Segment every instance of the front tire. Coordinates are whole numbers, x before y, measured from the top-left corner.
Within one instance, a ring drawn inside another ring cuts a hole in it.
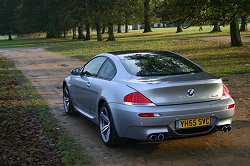
[[[71,115],[74,113],[74,110],[70,96],[69,90],[67,86],[68,85],[64,85],[63,92],[63,98],[64,106],[64,110],[66,114]]]
[[[99,125],[101,137],[104,144],[109,147],[113,147],[121,145],[124,142],[118,136],[114,126],[114,123],[111,115],[110,110],[107,104],[105,103],[104,103],[100,106],[99,111]]]

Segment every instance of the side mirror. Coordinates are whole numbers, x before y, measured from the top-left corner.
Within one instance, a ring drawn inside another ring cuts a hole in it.
[[[73,75],[77,75],[75,76],[80,75],[81,69],[82,68],[75,68],[77,69],[72,69],[70,73]]]
[[[81,76],[92,76],[92,74],[87,71],[80,73]]]

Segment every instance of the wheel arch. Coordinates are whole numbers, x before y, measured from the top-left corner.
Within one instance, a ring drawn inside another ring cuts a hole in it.
[[[67,85],[66,81],[64,79],[63,84],[63,88]]]
[[[112,110],[111,109],[109,105],[109,104],[105,98],[101,97],[98,102],[98,109],[97,107],[98,111],[98,118],[97,119],[99,124],[100,112],[100,108],[102,104],[106,103],[107,107],[108,107],[111,118],[114,119]],[[114,124],[114,125],[116,129],[116,124]]]
[[[98,118],[99,117],[100,109],[101,105],[105,103],[106,103],[108,107],[110,112],[111,112],[111,110],[107,101],[104,97],[101,97],[98,102],[97,108],[98,112],[97,110],[98,114]]]

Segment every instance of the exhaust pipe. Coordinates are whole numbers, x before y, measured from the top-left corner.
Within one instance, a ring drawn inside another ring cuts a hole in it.
[[[232,128],[231,125],[226,125],[222,127],[222,132],[226,132],[231,131]]]
[[[163,134],[159,134],[158,136],[158,140],[161,141],[163,141],[165,137],[164,136]]]
[[[151,141],[156,141],[158,137],[154,134],[153,134],[149,137]]]
[[[228,131],[231,131],[232,128],[231,125],[228,125],[227,128]]]
[[[227,126],[223,126],[222,128],[222,132],[227,132],[228,131]]]

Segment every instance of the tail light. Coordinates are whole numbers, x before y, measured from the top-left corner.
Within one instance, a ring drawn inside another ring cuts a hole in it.
[[[132,93],[131,93],[125,96],[124,99],[124,103],[130,105],[145,105],[154,106],[155,104],[146,97],[139,92],[134,92]]]
[[[222,99],[230,98],[229,91],[227,87],[223,84],[223,88]]]
[[[235,108],[235,104],[231,104],[227,106],[227,110],[229,110]]]

